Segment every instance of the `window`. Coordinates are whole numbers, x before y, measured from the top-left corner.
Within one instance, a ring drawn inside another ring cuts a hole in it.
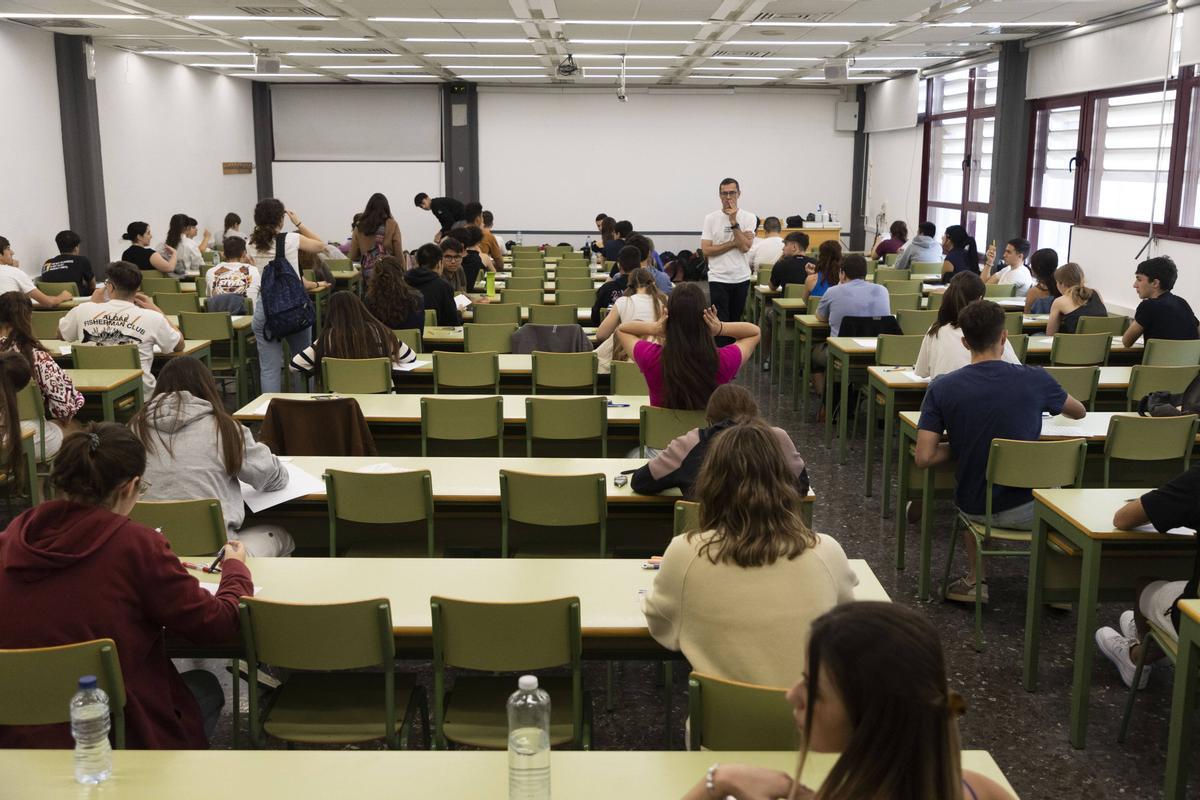
[[[1180,227],[1200,229],[1200,86],[1196,86],[1191,93],[1187,129],[1188,133],[1183,174],[1183,192],[1180,213],[1176,221]]]
[[[1092,145],[1089,159],[1087,217],[1150,222],[1152,205],[1155,222],[1164,222],[1175,92],[1167,92],[1165,105],[1161,92],[1094,99]]]

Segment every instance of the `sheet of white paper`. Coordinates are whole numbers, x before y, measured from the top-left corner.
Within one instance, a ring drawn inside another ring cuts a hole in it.
[[[1070,437],[1084,437],[1086,433],[1079,427],[1073,426],[1049,424],[1044,422],[1042,426],[1042,435],[1047,436]]]
[[[400,365],[393,364],[393,370],[404,372],[411,371],[423,366],[426,366],[432,363],[431,361],[415,361],[405,364],[398,364]]]
[[[282,489],[269,492],[261,492],[240,481],[244,502],[251,511],[256,513],[294,499],[315,493],[322,493],[326,490],[322,478],[313,476],[291,463],[286,463],[285,466],[289,474],[288,484]]]
[[[219,587],[219,582],[200,582],[200,586],[211,594],[215,595]],[[262,587],[256,584],[254,587],[254,594],[256,595],[260,593]]]
[[[930,378],[921,376],[910,370],[899,372],[900,377],[906,380],[914,382],[921,382],[926,383],[930,381]]]
[[[72,355],[72,345],[64,345],[59,347],[59,351],[61,355]]]
[[[1165,532],[1166,534],[1184,536],[1193,536],[1197,533],[1194,529],[1186,527],[1176,527]],[[1147,523],[1134,529],[1134,530],[1144,532],[1157,532],[1152,523]]]
[[[460,311],[470,306],[472,302],[470,298],[462,294],[457,294],[454,299],[456,306]]]
[[[869,338],[854,338],[853,340],[858,346],[866,348],[875,348],[877,345],[877,340]]]
[[[377,463],[362,466],[354,472],[374,474],[388,474],[401,472],[405,471],[394,465],[385,463]]]

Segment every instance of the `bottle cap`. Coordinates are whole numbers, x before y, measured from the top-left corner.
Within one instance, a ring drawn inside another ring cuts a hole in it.
[[[519,678],[518,686],[521,691],[535,691],[538,687],[538,680],[536,676],[530,675],[524,675]]]
[[[86,675],[79,678],[78,685],[80,690],[86,690],[95,689],[99,683],[95,675]]]

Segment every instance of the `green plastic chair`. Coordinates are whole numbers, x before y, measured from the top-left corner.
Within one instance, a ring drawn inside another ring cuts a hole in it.
[[[544,305],[534,305],[529,308],[529,323],[534,324],[565,325],[578,324],[578,309],[572,306]]]
[[[154,295],[154,302],[166,315],[177,315],[183,313],[191,313],[200,312],[199,296],[194,293],[160,293]]]
[[[924,283],[921,279],[907,279],[905,280],[886,280],[880,284],[891,294],[914,294],[921,295]]]
[[[395,675],[395,644],[389,601],[382,598],[341,604],[311,605],[275,603],[255,598],[243,598],[240,607],[242,641],[251,676],[257,673],[260,664],[269,664],[285,672],[282,682],[264,705],[257,680],[248,681],[251,742],[261,748],[265,734],[290,743],[341,745],[384,739],[390,749],[407,749],[411,726],[419,711],[426,743],[429,739],[428,711],[424,693],[412,675]],[[348,671],[372,668],[379,671]]]
[[[1094,410],[1100,374],[1100,368],[1095,366],[1084,366],[1082,367],[1048,367],[1044,370],[1057,381],[1069,395],[1083,403],[1088,410]]]
[[[582,289],[560,289],[555,292],[555,304],[561,306],[570,306],[576,308],[591,308],[596,300],[596,293],[592,288]]]
[[[1127,391],[1127,411],[1132,411],[1146,395],[1156,391],[1166,391],[1176,394],[1181,394],[1200,372],[1200,366],[1156,366],[1134,365],[1131,370],[1130,382]]]
[[[876,366],[912,366],[917,360],[922,342],[925,337],[924,333],[903,335],[883,334],[877,338],[876,357]]]
[[[218,263],[219,259],[215,246],[214,248],[203,251],[202,255],[205,265],[212,266]]]
[[[437,454],[431,453],[430,443],[436,443],[444,447],[455,447],[454,455],[503,456],[503,442],[504,422],[502,398],[498,395],[487,397],[422,397],[420,401],[421,413],[421,456],[426,457]],[[469,448],[470,452],[462,452]]]
[[[645,459],[647,448],[664,449],[677,437],[695,428],[704,428],[708,426],[704,410],[682,410],[661,408],[645,405],[640,408],[639,433],[639,455]]]
[[[469,353],[474,352],[512,353],[512,334],[516,332],[518,325],[511,323],[493,324],[468,323],[463,325],[464,335],[464,350]]]
[[[700,503],[692,501],[678,500],[674,503],[673,522],[673,536],[678,536],[686,532],[699,529],[699,519]]]
[[[1114,459],[1126,461],[1149,462],[1180,461],[1179,471],[1186,472],[1189,468],[1191,452],[1196,442],[1196,435],[1200,420],[1195,414],[1175,417],[1144,417],[1133,415],[1114,415],[1110,420],[1104,448],[1104,487],[1110,486],[1110,462]]]
[[[500,375],[498,354],[494,352],[461,353],[434,351],[432,355],[435,393],[440,393],[446,389],[457,390],[483,390],[490,394],[499,394]]]
[[[907,335],[924,335],[937,320],[938,310],[927,310],[905,309],[897,312],[896,316],[902,332]]]
[[[39,446],[35,454],[37,465],[38,476],[43,476],[49,473],[49,464],[47,460],[45,451],[46,443],[45,431],[46,419],[44,402],[36,380],[30,380],[25,387],[16,393],[19,420],[23,422],[28,421],[32,422],[37,426]]]
[[[234,379],[238,394],[238,402],[242,404],[248,401],[247,383],[250,371],[247,363],[249,354],[238,351],[238,341],[234,333],[231,315],[227,312],[185,312],[179,314],[179,325],[185,339],[206,340],[211,341],[211,370],[214,375],[228,374]]]
[[[1145,342],[1142,364],[1148,366],[1191,366],[1200,364],[1200,340],[1176,340],[1150,339]]]
[[[432,559],[435,553],[434,508],[431,472],[425,469],[379,473],[369,473],[329,469],[324,474],[329,522],[329,557],[338,556],[338,521],[361,524],[396,526],[425,521],[425,540],[419,550]],[[405,550],[402,538],[393,537],[391,541],[379,541],[347,548],[347,556],[397,555],[396,550]]]
[[[820,296],[811,296],[807,298],[806,313],[809,315],[815,315],[819,306],[821,298]]]
[[[1029,341],[1029,334],[1008,335],[1008,341],[1013,348],[1015,355],[1022,364],[1026,363]]]
[[[755,276],[755,281],[756,285],[761,286],[769,285],[770,281],[771,269],[764,264],[759,264],[758,271]]]
[[[327,357],[321,359],[322,382],[326,391],[347,394],[390,394],[393,388],[392,375],[392,361],[386,357],[362,359],[346,359]]]
[[[944,264],[943,262],[910,262],[910,272],[912,276],[919,276],[941,275]]]
[[[1093,316],[1083,316],[1077,322],[1076,333],[1082,334],[1105,333],[1111,336],[1121,336],[1129,324],[1129,317],[1121,315],[1110,315],[1105,317]]]
[[[583,689],[580,603],[577,596],[524,603],[485,603],[434,596],[431,600],[434,693],[435,749],[446,749],[449,742],[497,750],[508,747],[507,699],[517,687],[516,676],[460,675],[455,678],[452,691],[447,688],[447,667],[484,672],[526,673],[567,666],[569,676],[539,676],[539,686],[551,696],[550,745],[574,744],[588,751],[591,747],[591,698]]]
[[[643,374],[637,364],[631,361],[612,361],[611,366],[611,388],[612,394],[620,396],[648,396],[649,392],[647,383]]]
[[[994,299],[1015,297],[1016,284],[989,284],[985,284],[985,298]]]
[[[79,297],[79,286],[74,282],[59,282],[35,281],[35,286],[44,293],[52,297],[57,295],[65,291],[69,292],[72,296]]]
[[[424,326],[425,328],[434,327],[438,327],[438,318],[436,309],[426,309],[424,313],[424,319],[425,317]]]
[[[580,535],[566,539],[561,537],[547,548],[531,546],[524,549],[540,553],[563,556],[578,554],[593,558],[607,556],[607,495],[605,474],[599,473],[578,475],[540,474],[501,469],[499,474],[501,497],[501,558],[509,558],[512,539],[512,523],[550,528],[594,528],[598,533],[598,539],[589,540]]]
[[[1111,345],[1111,335],[1107,333],[1081,334],[1066,334],[1060,333],[1053,336],[1050,359],[1053,366],[1070,366],[1103,365],[1107,363]]]
[[[66,316],[68,310],[40,310],[34,311],[31,315],[33,333],[39,340],[54,339],[60,339],[61,337],[58,326],[61,319]]]
[[[789,283],[784,286],[783,299],[798,299],[807,296],[807,287],[802,283]]]
[[[338,258],[326,259],[324,264],[331,272],[336,271],[349,271],[353,269],[353,264],[352,259],[348,258]]]
[[[884,264],[889,267],[894,266],[897,262],[900,255],[896,253],[895,253],[885,255],[884,260]]]
[[[940,309],[940,307],[944,298],[944,293],[932,293],[928,295],[927,309],[932,310]]]
[[[515,273],[505,281],[505,286],[503,291],[516,290],[542,290],[544,281],[544,277],[540,274],[523,275]]]
[[[72,349],[72,359],[75,369],[141,369],[141,365],[138,346],[134,344],[111,345],[103,346],[73,344]]]
[[[546,247],[543,252],[545,257],[563,257],[573,252],[572,248],[567,245],[552,245]]]
[[[574,390],[578,394],[596,394],[598,359],[594,351],[575,353],[564,353],[533,351],[532,356],[532,392],[537,395],[543,389]]]
[[[531,307],[544,304],[545,294],[542,289],[512,289],[506,288],[500,292],[501,298],[501,302],[505,304],[513,304]]]
[[[70,700],[77,690],[79,677],[94,674],[100,688],[108,695],[114,748],[125,748],[125,716],[126,695],[116,644],[112,639],[100,639],[59,646],[23,649],[0,649],[0,726],[30,726],[66,723],[70,721]]]
[[[920,308],[920,303],[922,295],[918,293],[906,294],[893,294],[889,293],[889,302],[891,313],[896,314],[901,310],[916,310]]]
[[[594,298],[596,288],[592,279],[587,276],[572,276],[564,275],[560,276],[556,275],[556,290],[561,291],[566,290],[575,291],[579,290],[592,292]]]
[[[399,341],[406,345],[415,353],[422,353],[422,345],[421,330],[416,328],[408,328],[406,329],[394,329],[393,333]]]
[[[1072,439],[1049,441],[1028,441],[992,439],[986,474],[985,522],[970,521],[960,510],[956,515],[950,536],[950,545],[943,574],[942,589],[943,599],[947,590],[960,524],[970,531],[976,541],[976,575],[982,574],[984,557],[1029,557],[1030,550],[985,549],[988,539],[1027,543],[1032,541],[1032,531],[994,527],[991,522],[994,485],[1017,488],[1040,489],[1068,486],[1079,488],[1082,484],[1086,447],[1086,439]],[[982,606],[981,583],[976,582],[974,647],[978,651],[982,650]]]
[[[1005,329],[1009,336],[1018,335],[1024,332],[1024,313],[1019,311],[1017,312],[1005,312]]]
[[[911,269],[898,269],[890,267],[877,267],[875,274],[875,282],[880,285],[888,281],[905,281],[911,278]]]
[[[180,279],[171,277],[164,277],[160,275],[152,276],[144,274],[141,286],[139,291],[152,296],[162,293],[180,293]]]
[[[213,556],[227,543],[227,531],[219,501],[215,499],[190,500],[158,501],[138,501],[128,516],[132,519],[159,531],[167,540],[172,550],[180,556]]]
[[[565,263],[561,262],[556,266],[555,279],[568,278],[587,278],[590,282],[592,275],[586,262],[580,261],[578,262]]]
[[[575,442],[573,450],[582,448],[586,451],[579,455],[594,455],[595,443],[599,443],[600,458],[607,458],[607,401],[605,397],[549,397],[531,396],[526,398],[526,457],[534,457],[534,440],[548,440],[560,442]]]
[[[791,705],[786,698],[787,689],[757,685],[722,679],[693,671],[689,677],[689,750],[697,751],[705,749],[723,751],[795,751],[799,745],[799,737]]]
[[[1149,630],[1139,649],[1139,657],[1127,698],[1117,739],[1118,743],[1124,742],[1148,653],[1156,646],[1167,658],[1173,666],[1177,663],[1179,642],[1177,636],[1162,627],[1154,620],[1147,620]],[[1193,709],[1185,709],[1181,712],[1188,715],[1184,724],[1190,723]],[[1178,680],[1195,679],[1190,676],[1186,677],[1176,674],[1173,679]],[[1191,754],[1185,751],[1174,758],[1188,758]],[[1168,763],[1168,774],[1173,774],[1172,765]],[[1172,714],[1181,713],[1173,707]]]
[[[521,306],[516,304],[501,304],[478,304],[473,307],[473,323],[480,324],[500,324],[519,325],[521,321]]]
[[[540,289],[540,282],[545,281],[545,269],[540,262],[536,263],[524,262],[526,263],[514,263],[511,269],[511,276],[521,278],[533,278],[538,280]]]

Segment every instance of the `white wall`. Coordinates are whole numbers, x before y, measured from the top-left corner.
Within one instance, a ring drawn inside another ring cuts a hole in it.
[[[129,243],[120,239],[128,223],[139,219],[150,224],[156,244],[164,239],[171,214],[187,213],[219,237],[225,212],[235,211],[250,223],[257,193],[254,175],[222,175],[222,161],[253,162],[255,157],[250,82],[98,46],[96,50],[96,83],[106,202],[112,254],[117,257]]]
[[[879,228],[885,239],[888,235],[887,228],[893,220],[906,221],[911,236],[916,235],[916,227],[919,222],[921,170],[923,151],[923,127],[868,134],[868,183],[866,197],[868,246],[874,234],[877,216],[886,204],[886,217]]]
[[[853,134],[834,132],[834,110],[840,94],[805,91],[677,91],[650,94],[631,90],[628,103],[618,103],[612,90],[507,90],[486,88],[479,90],[479,150],[481,202],[495,213],[499,230],[594,230],[594,216],[600,212],[629,220],[642,231],[700,231],[705,214],[719,208],[718,185],[722,177],[737,177],[742,187],[741,207],[761,216],[784,216],[815,210],[817,202],[839,214],[845,229],[849,229]],[[674,246],[675,238],[654,236],[662,250]],[[699,237],[687,237],[687,246],[696,247]]]
[[[1144,236],[1075,227],[1072,236],[1069,260],[1079,263],[1084,269],[1088,284],[1098,290],[1108,306],[1128,312],[1137,306],[1138,299],[1132,287],[1135,266],[1142,260],[1159,255],[1171,256],[1179,268],[1179,278],[1174,291],[1186,299],[1196,309],[1200,310],[1200,273],[1194,267],[1200,260],[1200,245],[1160,240],[1141,256],[1136,256],[1146,241]]]
[[[0,193],[0,233],[11,241],[16,256],[27,273],[38,274],[42,261],[58,252],[52,239],[57,232],[69,226],[53,39],[51,34],[16,24],[0,22],[0,98],[4,99],[5,117],[0,155],[0,174],[4,189]]]

